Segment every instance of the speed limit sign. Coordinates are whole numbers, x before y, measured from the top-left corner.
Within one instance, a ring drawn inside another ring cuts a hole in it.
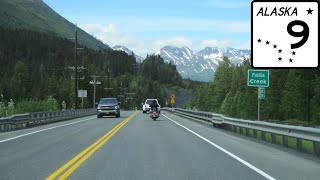
[[[251,29],[251,52],[252,50],[251,64],[253,68],[319,68],[319,58],[318,54],[319,46],[319,2],[316,0],[298,2],[290,0],[284,1],[260,1],[256,0],[251,3]]]

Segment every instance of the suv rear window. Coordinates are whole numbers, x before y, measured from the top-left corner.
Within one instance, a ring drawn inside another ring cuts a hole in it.
[[[101,99],[99,103],[100,104],[117,104],[117,103],[116,99]]]
[[[154,100],[147,100],[146,103],[147,104],[151,105],[152,104]]]

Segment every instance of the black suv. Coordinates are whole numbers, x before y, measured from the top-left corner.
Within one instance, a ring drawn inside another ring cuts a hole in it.
[[[105,115],[115,115],[116,117],[120,117],[120,106],[119,108],[120,103],[118,103],[116,98],[101,98],[98,104],[97,109],[97,118],[99,118]]]

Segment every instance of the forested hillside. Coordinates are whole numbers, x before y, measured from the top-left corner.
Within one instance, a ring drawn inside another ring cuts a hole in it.
[[[266,90],[266,99],[261,100],[261,119],[266,120],[276,120],[313,122],[320,123],[320,72],[318,69],[310,70],[312,69],[298,70],[297,69],[287,70],[282,69],[278,70],[274,69],[270,71],[270,86]],[[224,61],[221,62],[216,72],[214,81],[202,86],[198,92],[197,99],[191,107],[195,107],[201,110],[216,112],[235,117],[250,119],[257,119],[257,105],[258,87],[247,87],[247,72],[251,67],[248,60],[239,66],[232,65],[228,59],[224,57]]]
[[[61,102],[65,101],[68,109],[74,108],[74,79],[72,79],[74,71],[68,67],[74,66],[74,42],[46,34],[25,30],[15,30],[0,28],[0,90],[2,106],[7,105],[12,98],[16,105],[28,102],[30,104],[42,101],[54,101],[54,109],[61,109]],[[147,98],[153,97],[159,99],[164,105],[164,100],[167,95],[164,90],[165,87],[180,86],[195,90],[192,81],[183,81],[177,71],[175,66],[167,63],[159,56],[148,56],[142,64],[137,64],[133,55],[127,55],[124,51],[102,50],[96,50],[85,48],[77,53],[80,67],[86,68],[80,72],[79,89],[88,90],[88,98],[84,98],[84,108],[93,107],[93,86],[89,83],[92,79],[92,75],[99,76],[97,80],[102,83],[96,87],[96,100],[102,97],[117,97],[122,103],[123,108],[140,107],[142,102]],[[27,109],[24,111],[36,111],[47,110],[41,107]]]
[[[57,13],[41,0],[0,0],[0,26],[3,27],[13,29],[26,29],[39,32],[50,34],[55,36],[69,38],[74,36],[75,25],[64,18]],[[79,44],[90,48],[97,49],[109,49],[108,45],[105,44],[99,40],[90,35],[86,32],[79,28],[78,29],[78,38]]]

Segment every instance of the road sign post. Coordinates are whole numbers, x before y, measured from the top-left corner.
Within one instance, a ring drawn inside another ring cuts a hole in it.
[[[257,120],[260,121],[260,99],[258,94],[258,116]],[[260,89],[260,88],[259,87],[259,89]]]
[[[260,121],[260,99],[264,99],[265,97],[265,88],[263,87],[259,87],[258,90],[258,121]]]
[[[257,120],[260,121],[260,99],[264,99],[265,97],[265,87],[269,87],[269,71],[267,70],[256,70],[250,69],[249,68],[248,73],[247,85],[253,87],[258,87],[258,116]]]
[[[265,99],[265,88],[261,87],[259,89],[259,98],[261,99]]]

